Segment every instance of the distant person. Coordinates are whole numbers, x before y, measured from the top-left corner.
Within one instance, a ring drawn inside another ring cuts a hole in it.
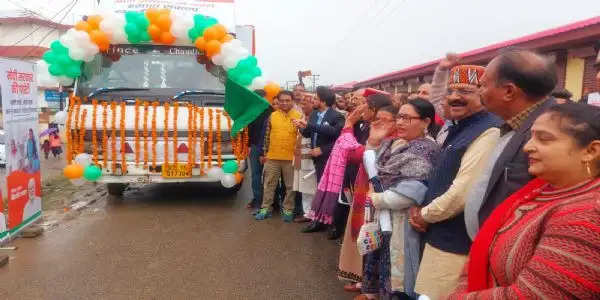
[[[551,96],[554,97],[555,100],[557,104],[564,104],[568,102],[572,102],[571,97],[572,99],[572,93],[570,92],[566,89],[560,89],[551,93]]]
[[[595,61],[596,75],[595,80],[596,78],[596,92],[586,94],[580,101],[580,103],[583,103],[596,106],[600,106],[600,91],[600,77],[600,41],[599,41],[595,44],[594,48],[597,53],[597,56]]]
[[[302,101],[304,97],[305,89],[304,85],[303,85],[299,83],[294,86],[293,91],[293,96],[294,106],[293,108],[298,111],[302,111],[301,106],[301,101]]]
[[[336,95],[335,109],[345,117],[346,117],[348,113],[346,109],[347,109],[346,100],[343,98],[345,97],[337,96]]]
[[[431,84],[429,83],[424,83],[419,86],[419,87],[416,94],[418,98],[427,99],[425,100],[430,100],[431,94]]]
[[[48,160],[50,151],[51,151],[50,142],[47,138],[43,143],[41,148],[44,152],[45,159]]]
[[[52,152],[54,158],[60,158],[60,154],[62,153],[62,145],[61,140],[57,133],[51,133],[49,138],[50,140],[50,148]]]
[[[264,187],[263,202],[260,210],[256,215],[256,220],[264,220],[272,215],[271,207],[274,201],[275,193],[280,178],[282,178],[286,188],[286,195],[283,202],[282,217],[285,222],[291,222],[293,219],[294,200],[295,194],[293,187],[294,171],[292,162],[296,145],[297,131],[294,125],[294,121],[302,119],[302,114],[293,108],[293,93],[284,90],[277,95],[279,110],[272,113],[267,124],[264,149],[265,156],[261,157],[261,160],[264,164]]]

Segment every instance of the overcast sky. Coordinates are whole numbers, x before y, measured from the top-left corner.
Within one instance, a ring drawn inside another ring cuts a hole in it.
[[[320,84],[344,83],[355,80],[361,80],[439,58],[449,51],[462,52],[494,43],[600,15],[599,0],[426,0],[235,0],[237,24],[253,24],[256,28],[256,48],[260,66],[268,77],[283,84],[288,80],[295,80],[297,70],[312,70],[314,74],[320,74]],[[15,2],[51,17],[72,0],[0,0]],[[85,14],[90,11],[94,0],[81,0],[66,21],[73,22],[75,15]]]

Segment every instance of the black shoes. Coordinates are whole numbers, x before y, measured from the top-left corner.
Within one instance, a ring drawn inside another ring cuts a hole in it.
[[[301,232],[305,233],[309,233],[318,232],[324,230],[324,225],[318,222],[314,221],[312,222],[301,230]]]

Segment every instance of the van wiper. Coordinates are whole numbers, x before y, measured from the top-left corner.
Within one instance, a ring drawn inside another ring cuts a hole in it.
[[[89,98],[96,96],[96,95],[108,92],[117,91],[142,91],[149,90],[149,88],[131,88],[121,87],[117,87],[115,88],[100,88],[96,89],[89,94],[88,97]]]
[[[186,95],[224,95],[224,92],[213,91],[205,90],[187,90],[176,94],[173,98],[173,100],[176,100]]]

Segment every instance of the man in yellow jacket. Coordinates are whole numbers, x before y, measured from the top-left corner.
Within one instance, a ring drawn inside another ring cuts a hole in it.
[[[302,113],[293,108],[293,94],[289,91],[282,91],[277,95],[278,109],[272,113],[268,122],[266,130],[264,148],[266,156],[261,158],[264,163],[264,189],[262,206],[256,217],[257,220],[263,220],[271,216],[271,208],[273,203],[275,191],[280,178],[283,177],[283,181],[286,187],[286,194],[283,202],[282,217],[285,222],[290,222],[293,220],[294,198],[293,184],[294,174],[293,161],[298,131],[291,120],[297,120],[302,118]]]

